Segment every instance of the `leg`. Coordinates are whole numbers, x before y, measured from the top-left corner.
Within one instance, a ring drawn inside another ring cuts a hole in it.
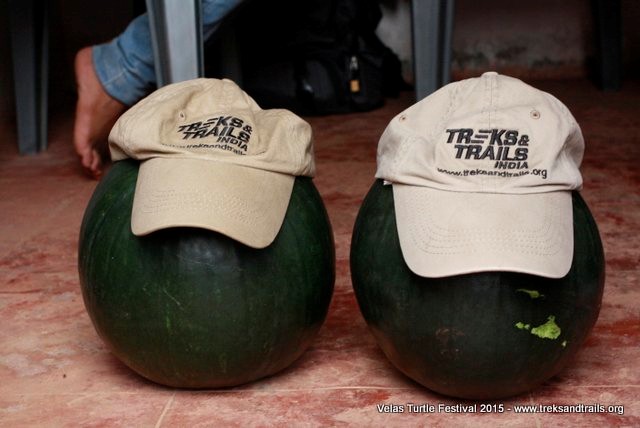
[[[599,83],[604,91],[609,90],[614,91],[620,89],[622,80],[622,54],[621,5],[620,0],[592,0],[592,8],[596,23]]]
[[[146,0],[154,58],[157,86],[160,87],[171,83],[203,77],[204,71],[201,4],[200,0]]]
[[[76,56],[75,69],[78,88],[78,98],[74,131],[74,144],[82,165],[89,174],[98,178],[102,171],[102,160],[106,158],[108,133],[117,119],[126,109],[148,94],[155,87],[156,79],[148,16],[143,14],[132,21],[123,33],[108,43],[82,49]],[[203,0],[203,30],[205,37],[211,36],[227,14],[243,1],[241,0]]]
[[[14,72],[14,82],[18,131],[18,146],[21,154],[30,154],[45,150],[47,145],[48,43],[48,31],[47,2],[31,0],[26,2],[13,0],[8,2]]]
[[[224,18],[235,9],[246,0],[203,0],[202,3],[203,29],[203,39],[206,40],[210,38],[218,29]]]
[[[102,172],[102,162],[107,148],[106,141],[111,128],[117,119],[127,109],[124,104],[108,94],[99,80],[93,65],[91,47],[82,48],[76,55],[75,62],[75,72],[78,96],[73,135],[75,149],[81,164],[87,174],[98,179]]]
[[[435,91],[450,81],[451,41],[455,0],[412,0],[412,23],[413,45],[414,76],[416,97],[418,101]]]
[[[151,90],[155,77],[153,67],[153,56],[150,46],[148,20],[146,15],[142,15],[132,21],[123,33],[108,43],[81,49],[75,57],[75,70],[78,93],[74,131],[74,145],[83,167],[88,174],[97,179],[101,174],[103,159],[109,159],[106,155],[108,134],[117,119],[124,111]]]

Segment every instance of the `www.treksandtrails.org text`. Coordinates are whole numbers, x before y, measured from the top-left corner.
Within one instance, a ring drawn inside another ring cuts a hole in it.
[[[376,405],[378,413],[503,413],[507,412],[516,413],[610,413],[620,415],[624,415],[624,405],[587,404],[575,404],[571,405],[557,404],[550,404],[508,405],[491,403],[461,404],[445,404],[441,403],[435,404],[422,404],[409,403],[405,404],[380,404]]]

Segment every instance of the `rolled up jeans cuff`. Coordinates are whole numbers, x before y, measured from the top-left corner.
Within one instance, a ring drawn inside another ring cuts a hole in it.
[[[133,20],[127,27],[124,32],[110,42],[93,46],[92,51],[93,64],[97,75],[104,89],[110,96],[128,106],[132,105],[152,91],[155,87],[157,82],[155,73],[153,52],[148,14],[142,14]],[[202,0],[203,34],[208,37],[217,30],[222,20],[244,0]]]
[[[115,99],[128,106],[132,105],[145,96],[155,87],[155,71],[153,68],[153,63],[149,64],[139,63],[136,72],[132,72],[127,68],[129,67],[125,62],[125,56],[121,53],[121,49],[118,37],[110,42],[98,45],[92,46],[92,56],[94,68],[98,78],[106,92]]]

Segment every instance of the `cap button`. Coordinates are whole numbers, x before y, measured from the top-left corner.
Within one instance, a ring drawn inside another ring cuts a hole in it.
[[[493,76],[498,75],[498,73],[494,71],[488,71],[490,72],[486,72],[482,74],[483,78],[485,76]]]

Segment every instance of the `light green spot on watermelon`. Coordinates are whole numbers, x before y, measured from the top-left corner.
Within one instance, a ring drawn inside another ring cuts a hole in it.
[[[541,338],[548,339],[556,339],[560,336],[561,332],[561,328],[555,323],[555,318],[552,314],[548,319],[546,323],[531,329],[531,333]]]
[[[539,293],[540,292],[536,290],[520,289],[515,290],[518,292],[522,292],[528,294],[530,298],[535,299],[539,298],[543,298],[544,296],[543,294]]]
[[[515,327],[522,330],[529,330],[530,328],[530,324],[525,324],[521,322],[519,322],[515,324]]]

